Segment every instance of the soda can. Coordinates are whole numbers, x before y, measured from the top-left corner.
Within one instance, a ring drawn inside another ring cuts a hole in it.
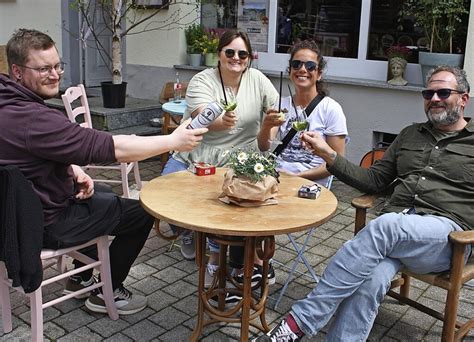
[[[194,129],[199,128],[203,128],[207,127],[219,116],[223,113],[224,109],[220,103],[216,102],[212,102],[207,105],[205,109],[194,117],[192,121],[187,128]]]

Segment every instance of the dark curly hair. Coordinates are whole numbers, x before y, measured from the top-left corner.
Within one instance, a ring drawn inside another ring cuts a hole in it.
[[[292,72],[291,71],[291,63],[293,60],[295,54],[299,51],[305,49],[311,50],[317,54],[318,71],[322,74],[326,67],[326,61],[322,55],[320,48],[318,44],[312,40],[304,40],[299,42],[298,42],[293,45],[290,51],[290,57],[288,69],[288,73]],[[330,94],[324,81],[321,79],[316,82],[316,88],[319,94],[326,95]]]

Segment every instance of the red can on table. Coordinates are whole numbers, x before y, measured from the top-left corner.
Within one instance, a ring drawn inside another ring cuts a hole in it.
[[[197,163],[192,163],[190,166],[190,171],[199,176],[211,175],[215,174],[216,169],[215,166],[207,163],[199,162],[195,162]]]

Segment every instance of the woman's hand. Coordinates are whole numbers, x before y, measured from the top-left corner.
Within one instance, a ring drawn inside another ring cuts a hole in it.
[[[278,112],[276,109],[269,109],[263,119],[262,126],[268,128],[277,127],[281,126],[286,120],[285,115],[286,114]]]
[[[231,129],[235,127],[237,123],[238,119],[238,117],[234,111],[231,111],[227,112],[226,110],[222,116],[222,123],[226,130],[227,129]]]

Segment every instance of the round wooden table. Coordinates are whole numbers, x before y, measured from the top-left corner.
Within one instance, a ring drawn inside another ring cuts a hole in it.
[[[225,169],[218,168],[215,175],[207,176],[197,176],[187,171],[178,172],[156,178],[145,185],[140,192],[140,201],[145,210],[155,217],[176,225],[196,232],[196,262],[199,268],[199,278],[198,291],[199,295],[197,324],[191,337],[193,341],[198,339],[204,326],[216,322],[241,322],[241,341],[248,341],[249,324],[265,332],[270,329],[265,320],[265,303],[268,293],[267,279],[268,261],[274,254],[274,235],[290,233],[316,227],[329,220],[337,209],[337,198],[328,190],[323,188],[320,196],[315,200],[299,198],[297,194],[300,187],[311,182],[304,178],[281,175],[277,199],[279,204],[248,208],[225,204],[218,199],[222,192]],[[221,244],[219,260],[221,265],[226,265],[227,245],[241,244],[244,248],[244,286],[233,284],[232,288],[226,287],[227,273],[227,267],[219,267],[217,278],[209,289],[204,289],[204,278],[206,270],[205,249],[208,234]],[[264,261],[262,282],[259,296],[252,295],[251,277],[253,272],[255,250]],[[230,310],[224,308],[225,296],[227,292],[242,294],[242,301]],[[207,300],[214,296],[218,296],[218,308],[211,306]],[[261,327],[251,321],[260,316]],[[205,312],[212,319],[204,321]],[[235,237],[245,237],[241,240],[236,241]]]

